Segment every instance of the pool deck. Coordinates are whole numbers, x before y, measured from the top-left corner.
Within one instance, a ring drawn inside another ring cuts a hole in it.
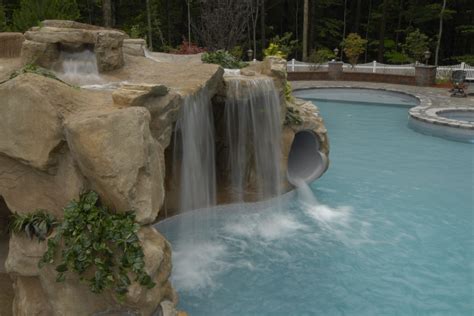
[[[385,90],[399,92],[412,95],[421,100],[419,105],[410,109],[409,113],[411,117],[417,120],[432,124],[449,126],[463,129],[474,130],[474,123],[465,121],[450,119],[437,115],[437,113],[451,110],[474,111],[474,84],[471,83],[467,90],[468,96],[464,98],[460,97],[450,97],[451,94],[447,88],[422,87],[397,84],[362,82],[339,81],[292,81],[291,83],[293,90],[297,90],[315,88],[357,88]]]

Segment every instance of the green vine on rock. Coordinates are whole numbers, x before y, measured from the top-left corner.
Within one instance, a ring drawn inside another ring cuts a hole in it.
[[[303,123],[303,119],[301,118],[299,110],[294,108],[295,107],[288,106],[287,108],[287,112],[286,112],[284,125],[288,126],[289,125],[300,125]]]
[[[29,63],[24,66],[18,70],[15,71],[10,74],[9,79],[0,82],[0,84],[4,83],[9,80],[11,80],[22,74],[30,73],[38,75],[55,80],[56,80],[69,86],[75,88],[79,88],[64,81],[57,77],[55,73],[49,70],[36,65],[37,64]]]
[[[140,226],[135,220],[134,212],[120,213],[113,213],[100,203],[98,194],[91,190],[80,195],[79,201],[73,200],[64,210],[64,220],[57,228],[56,235],[48,240],[48,248],[39,263],[40,268],[47,264],[53,264],[58,259],[56,269],[58,282],[64,281],[68,271],[77,273],[82,281],[87,282],[92,292],[99,293],[109,289],[113,290],[119,300],[123,300],[131,281],[130,277],[144,287],[149,289],[153,288],[155,284],[145,270],[144,253],[137,234]]]

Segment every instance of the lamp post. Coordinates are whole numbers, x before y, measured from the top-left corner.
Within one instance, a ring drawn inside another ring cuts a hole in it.
[[[252,61],[253,54],[253,50],[252,49],[248,49],[250,50],[247,50],[247,54],[249,61]]]
[[[428,50],[427,49],[424,53],[425,61],[425,65],[428,66],[428,63],[431,56],[431,52]]]
[[[335,61],[337,61],[338,57],[339,49],[336,47],[333,51],[335,55]]]

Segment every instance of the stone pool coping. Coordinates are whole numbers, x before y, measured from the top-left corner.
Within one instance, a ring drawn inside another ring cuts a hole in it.
[[[409,109],[409,115],[414,119],[432,124],[448,126],[456,128],[466,129],[474,131],[474,123],[466,121],[445,118],[438,115],[438,113],[448,111],[474,111],[474,97],[461,98],[451,97],[448,89],[444,88],[421,87],[395,84],[360,82],[340,81],[292,81],[291,84],[294,91],[315,88],[351,88],[368,89],[403,93],[414,97],[419,100],[419,104]],[[474,90],[473,86],[470,90]]]

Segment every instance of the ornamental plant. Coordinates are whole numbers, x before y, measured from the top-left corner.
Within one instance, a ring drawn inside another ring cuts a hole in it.
[[[239,69],[244,67],[248,65],[247,63],[243,62],[227,51],[225,50],[216,50],[218,51],[204,53],[201,58],[204,63],[217,64],[224,68],[231,69]]]
[[[362,53],[364,53],[367,40],[363,39],[356,33],[350,33],[344,40],[342,45],[343,47],[344,52],[350,63],[353,67],[356,64],[359,57]]]
[[[57,276],[56,281],[60,282],[64,281],[68,272],[77,273],[81,281],[86,282],[92,292],[99,293],[109,289],[113,290],[119,300],[123,299],[132,280],[149,289],[153,288],[155,284],[145,270],[144,254],[137,234],[140,226],[135,220],[134,212],[114,213],[100,203],[98,194],[91,190],[80,195],[79,201],[73,200],[64,210],[64,221],[57,227],[55,236],[48,240],[48,248],[39,262],[40,268],[47,264],[56,263]]]
[[[40,241],[45,240],[51,233],[55,227],[59,224],[53,215],[49,214],[43,210],[39,210],[33,213],[24,215],[16,214],[16,213],[11,216],[11,222],[10,220],[9,230],[14,233],[19,234],[24,233],[28,238],[32,239],[35,237]]]

